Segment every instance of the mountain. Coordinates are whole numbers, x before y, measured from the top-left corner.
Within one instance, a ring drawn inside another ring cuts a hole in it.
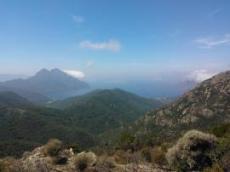
[[[106,131],[112,129],[118,128],[127,124],[137,119],[146,112],[151,109],[160,107],[162,104],[161,102],[156,100],[144,98],[128,92],[119,89],[115,89],[111,90],[108,89],[104,90],[97,90],[82,96],[74,97],[66,99],[67,100],[58,101],[48,105],[49,106],[54,108],[63,109],[68,117],[72,119],[80,128],[84,128],[87,131],[94,134],[98,134]]]
[[[11,155],[21,155],[26,150],[30,150],[44,143],[51,138],[56,138],[65,141],[66,145],[73,145],[79,148],[87,148],[95,145],[99,141],[97,137],[99,134],[116,128],[129,123],[137,119],[140,115],[144,114],[147,110],[158,107],[162,104],[158,101],[143,98],[133,94],[117,89],[113,90],[98,90],[82,96],[70,98],[62,101],[58,101],[49,105],[57,109],[47,107],[37,106],[31,103],[24,98],[12,92],[0,92],[0,156]]]
[[[75,95],[79,90],[89,88],[88,84],[73,77],[58,69],[46,70],[48,69],[42,69],[37,73],[33,76],[26,79],[17,79],[4,82],[3,81],[0,85],[1,87],[5,87],[9,89],[15,90],[21,90],[29,92],[34,93],[40,94],[50,98],[55,99],[64,98],[73,95]]]
[[[230,71],[226,71],[228,72],[221,73],[209,79],[204,81],[192,90],[186,93],[181,97],[175,101],[159,109],[149,112],[143,117],[137,121],[131,126],[133,134],[143,139],[142,137],[151,137],[155,139],[154,142],[164,139],[164,141],[173,137],[175,137],[182,132],[193,128],[205,130],[209,129],[210,127],[218,125],[224,123],[230,122]]]
[[[0,92],[0,107],[6,106],[9,107],[22,107],[31,105],[31,103],[26,99],[20,96],[13,92]]]
[[[1,82],[14,79],[20,78],[24,78],[27,76],[22,75],[10,74],[0,74],[0,82]]]
[[[25,98],[31,102],[35,104],[39,104],[37,105],[43,104],[51,100],[47,97],[41,94],[33,92],[26,90],[15,88],[2,86],[0,83],[0,92],[13,92],[22,97]]]
[[[68,144],[74,145],[78,145],[79,149],[81,146],[82,148],[91,146],[95,144],[95,139],[93,136],[79,128],[77,125],[73,124],[69,118],[65,116],[62,111],[38,106],[34,105],[24,98],[12,92],[0,92],[0,152],[0,156],[11,156],[21,155],[25,151],[33,149],[35,147],[45,143],[51,138],[58,138],[65,141]]]

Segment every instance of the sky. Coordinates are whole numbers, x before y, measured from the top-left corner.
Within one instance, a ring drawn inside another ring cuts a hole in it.
[[[32,75],[42,68],[59,68],[71,74],[86,80],[104,80],[114,82],[121,82],[129,80],[156,80],[180,78],[192,79],[199,81],[209,77],[218,72],[230,69],[230,0],[224,0],[106,0],[4,0],[0,0],[0,74]]]

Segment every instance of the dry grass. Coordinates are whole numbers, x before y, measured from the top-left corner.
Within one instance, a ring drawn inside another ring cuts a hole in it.
[[[209,167],[205,168],[203,172],[224,172],[223,168],[218,164],[216,163],[211,166],[213,167]]]

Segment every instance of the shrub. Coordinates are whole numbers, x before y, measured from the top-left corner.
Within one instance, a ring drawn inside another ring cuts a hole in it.
[[[0,172],[24,172],[22,167],[22,163],[20,161],[10,157],[0,160]]]
[[[64,149],[58,152],[58,155],[54,157],[52,157],[53,162],[56,164],[62,165],[66,164],[69,159],[74,156],[74,153],[72,149],[71,148],[69,149]]]
[[[80,146],[76,143],[74,144],[69,144],[67,147],[67,149],[72,149],[74,153],[78,153],[81,152]]]
[[[108,158],[103,161],[103,165],[104,167],[109,169],[114,168],[117,166],[115,160],[111,158]]]
[[[9,171],[8,167],[9,169],[8,164],[6,161],[2,160],[0,160],[0,172],[8,172]]]
[[[168,160],[169,165],[178,169],[178,171],[183,171],[202,170],[204,167],[211,166],[214,160],[212,156],[211,151],[215,146],[217,142],[217,138],[213,135],[204,133],[196,130],[190,130],[181,138],[178,141],[172,148],[168,149],[166,156],[167,162]]]
[[[224,123],[226,124],[222,124],[217,126],[212,129],[212,133],[218,137],[223,137],[228,133],[230,132],[230,123]]]
[[[130,150],[128,149],[133,150],[134,150],[134,143],[135,137],[130,133],[126,131],[125,131],[123,132],[122,132],[119,139],[119,143],[118,143],[120,148],[126,150]]]
[[[110,170],[116,168],[117,165],[115,161],[112,157],[105,156],[101,156],[98,160],[96,167],[98,170],[98,171],[102,172],[100,171],[112,171]]]
[[[145,147],[147,148],[143,148],[141,151],[141,154],[144,159],[149,162],[151,162],[152,161],[151,148]]]
[[[129,153],[122,150],[119,150],[115,152],[113,156],[116,163],[121,164],[126,164],[130,162],[130,158]]]
[[[46,145],[44,147],[44,152],[46,155],[53,156],[57,156],[59,152],[62,148],[62,142],[60,140],[56,139],[50,139]]]
[[[152,156],[152,162],[157,164],[162,165],[165,163],[165,153],[160,146],[155,147],[153,148],[151,158]]]
[[[230,150],[229,150],[222,156],[221,161],[221,163],[223,167],[226,171],[230,169]]]
[[[80,171],[83,171],[89,167],[91,167],[95,165],[97,160],[97,159],[96,155],[92,152],[82,152],[78,154],[74,157],[74,160],[75,168]]]
[[[223,168],[217,163],[216,163],[211,166],[213,167],[209,167],[205,168],[203,172],[224,172]]]
[[[151,162],[155,164],[162,165],[165,163],[165,153],[160,146],[157,146],[153,148],[144,148],[141,152],[142,155],[146,161]]]

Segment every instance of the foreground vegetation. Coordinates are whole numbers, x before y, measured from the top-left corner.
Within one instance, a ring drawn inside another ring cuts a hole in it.
[[[151,147],[145,147],[139,150],[133,151],[132,148],[128,149],[115,149],[108,151],[96,149],[89,151],[78,152],[73,150],[72,148],[67,147],[60,141],[56,139],[52,139],[45,145],[37,148],[30,152],[25,152],[21,158],[17,159],[8,157],[0,160],[0,172],[47,172],[51,171],[74,172],[78,171],[81,172],[85,171],[90,172],[134,172],[132,171],[140,172],[152,172],[159,171],[163,172],[172,171],[179,171],[184,172],[191,171],[214,172],[223,172],[229,170],[230,158],[230,143],[230,124],[225,124],[215,127],[209,131],[213,133],[206,133],[195,130],[191,130],[187,132],[179,139],[169,144],[164,143],[160,145]]]

